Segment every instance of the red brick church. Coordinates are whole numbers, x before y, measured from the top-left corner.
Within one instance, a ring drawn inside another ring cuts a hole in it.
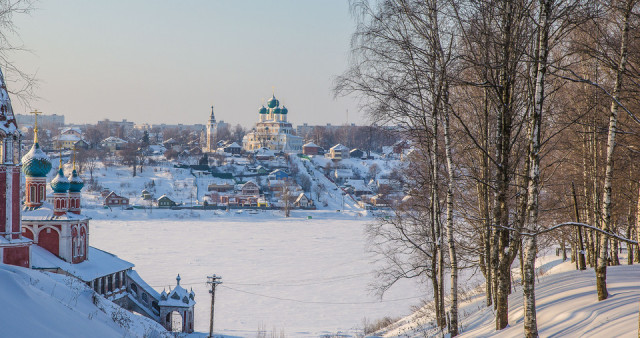
[[[3,75],[0,70],[0,263],[68,275],[83,281],[97,293],[125,308],[137,312],[162,324],[169,330],[193,332],[193,313],[195,302],[193,292],[189,293],[188,299],[179,310],[164,297],[146,283],[133,269],[134,265],[110,253],[89,246],[90,229],[89,224],[90,218],[81,213],[81,191],[84,185],[73,164],[72,172],[65,176],[61,159],[56,174],[49,183],[52,193],[52,199],[47,199],[47,177],[52,168],[51,160],[40,148],[38,141],[37,115],[34,130],[34,144],[25,155],[21,156],[21,137],[14,115]],[[21,172],[25,174],[24,208],[21,199]],[[174,328],[169,320],[174,315],[181,317],[180,327]]]

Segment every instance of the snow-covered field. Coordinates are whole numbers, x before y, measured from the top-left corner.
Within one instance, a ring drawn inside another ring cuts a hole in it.
[[[86,211],[92,218],[90,238],[91,245],[111,252],[136,264],[136,269],[149,284],[161,290],[175,284],[176,274],[180,273],[183,287],[192,287],[196,294],[196,331],[208,332],[209,320],[210,298],[206,284],[206,275],[221,274],[223,283],[216,293],[215,332],[231,336],[253,337],[259,329],[283,331],[289,337],[316,337],[320,335],[339,332],[353,334],[361,330],[364,317],[373,320],[386,316],[403,316],[409,314],[411,305],[418,305],[425,292],[413,282],[405,282],[392,289],[381,301],[369,291],[369,285],[374,279],[374,257],[367,253],[363,226],[373,219],[359,216],[357,212],[343,213],[324,211],[295,211],[290,218],[284,218],[280,212],[268,211],[255,214],[233,212],[154,210],[149,215],[143,210],[124,211],[99,209]]]

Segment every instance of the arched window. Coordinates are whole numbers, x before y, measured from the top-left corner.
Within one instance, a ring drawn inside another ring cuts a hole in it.
[[[72,257],[76,257],[79,256],[78,249],[79,245],[78,244],[78,233],[76,228],[74,227],[72,230]]]
[[[30,192],[29,201],[32,202],[36,202],[37,199],[36,194],[36,187],[32,185],[31,187],[30,185]]]
[[[79,243],[79,256],[85,256],[86,246],[86,232],[84,228],[81,228],[80,232]]]

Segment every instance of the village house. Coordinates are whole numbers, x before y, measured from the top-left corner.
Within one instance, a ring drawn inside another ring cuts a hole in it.
[[[174,201],[166,195],[162,195],[162,196],[158,198],[157,202],[157,206],[160,208],[169,208],[177,205],[175,201]]]
[[[349,179],[353,178],[354,175],[352,170],[351,169],[343,168],[339,168],[334,170],[333,174],[334,180],[338,183],[343,183],[347,181]]]
[[[313,142],[309,142],[309,143],[304,144],[302,148],[304,156],[305,155],[320,155],[321,151],[322,148],[314,143]]]
[[[234,188],[234,183],[233,179],[225,179],[219,178],[215,177],[217,178],[212,178],[212,183],[209,184],[207,190],[211,192],[225,192],[232,191]]]
[[[254,155],[256,159],[257,160],[264,161],[273,159],[275,157],[275,153],[274,151],[267,148],[259,148],[259,149],[255,151]]]
[[[125,140],[115,137],[111,136],[107,138],[100,142],[100,146],[106,149],[110,152],[115,152],[116,150],[120,150],[124,148],[124,147],[128,142]]]
[[[348,159],[349,157],[349,148],[341,144],[336,144],[335,146],[331,147],[329,151],[325,156],[335,161],[337,161],[343,159]]]
[[[259,191],[259,186],[253,181],[249,181],[244,184],[243,184],[241,189],[242,195],[249,196],[258,196],[260,192]]]
[[[359,149],[355,148],[349,152],[349,156],[352,158],[354,158],[361,159],[364,155],[363,151]]]
[[[289,174],[283,170],[281,169],[276,169],[269,174],[268,177],[269,180],[282,180],[287,179],[289,178]]]
[[[233,143],[223,145],[221,148],[223,152],[234,155],[236,154],[240,154],[242,150],[242,147],[238,144],[235,142],[231,142]]]
[[[152,196],[150,192],[145,189],[143,189],[141,193],[141,198],[142,196],[143,200],[151,200],[152,198]]]
[[[349,179],[345,181],[344,185],[347,186],[350,193],[358,197],[360,197],[364,195],[368,195],[373,193],[372,191],[363,180],[353,179]]]
[[[294,206],[299,208],[306,209],[314,208],[314,206],[313,201],[309,198],[303,193],[300,193],[300,194],[294,202]]]
[[[110,192],[104,199],[103,205],[111,207],[118,206],[128,206],[129,204],[129,199],[125,197],[117,195],[115,192]]]
[[[84,141],[80,132],[77,128],[66,128],[64,132],[54,138],[54,144],[55,148],[60,149],[64,149],[69,150],[74,149],[87,149],[89,145],[86,141]]]

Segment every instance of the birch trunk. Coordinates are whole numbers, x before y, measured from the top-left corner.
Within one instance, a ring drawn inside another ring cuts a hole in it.
[[[547,68],[549,29],[549,17],[554,0],[539,0],[538,38],[536,61],[537,65],[534,95],[534,105],[530,120],[529,151],[529,159],[530,165],[527,194],[527,219],[525,223],[525,231],[535,233],[538,229],[538,201],[540,181],[540,155],[542,118],[545,96],[545,83]],[[535,261],[537,250],[536,236],[527,236],[524,240],[524,262],[525,270],[523,278],[524,314],[524,337],[538,337],[535,295]],[[563,239],[563,260],[567,259]]]
[[[640,188],[639,186],[639,191],[637,203],[636,214],[635,224],[636,240],[639,244],[637,245],[636,246],[636,262],[640,262],[640,210]]]
[[[504,9],[502,16],[503,29],[501,41],[503,45],[500,75],[500,83],[501,87],[499,90],[501,106],[498,110],[497,122],[496,145],[498,166],[497,171],[497,185],[494,221],[501,227],[509,227],[509,217],[508,194],[510,179],[509,175],[510,165],[510,148],[512,121],[512,86],[513,76],[510,72],[510,64],[512,57],[513,13],[515,4],[511,1],[503,1]],[[510,236],[508,230],[500,229],[496,231],[498,261],[496,265],[497,273],[496,304],[496,330],[502,330],[508,325],[509,310],[508,303],[508,296],[510,289],[510,277],[511,257],[514,253],[509,252]]]
[[[604,186],[602,212],[603,221],[602,228],[604,231],[609,232],[611,228],[611,206],[612,186],[614,162],[615,141],[617,130],[620,90],[622,86],[623,74],[626,67],[627,57],[627,48],[629,33],[629,17],[635,0],[627,0],[625,10],[623,14],[623,28],[620,49],[620,59],[616,73],[616,78],[614,87],[610,113],[606,159],[605,179]],[[608,292],[606,284],[606,276],[608,245],[608,238],[604,233],[600,237],[600,248],[596,269],[596,282],[598,297],[600,301],[608,298]]]
[[[450,260],[451,284],[451,290],[450,331],[451,337],[458,336],[458,269],[457,260],[453,230],[454,223],[453,216],[453,201],[454,173],[452,156],[451,151],[450,128],[449,124],[448,101],[448,85],[445,84],[443,93],[444,101],[444,115],[443,113],[444,125],[445,153],[447,165],[447,193],[446,202],[447,206],[446,215],[446,231]]]

